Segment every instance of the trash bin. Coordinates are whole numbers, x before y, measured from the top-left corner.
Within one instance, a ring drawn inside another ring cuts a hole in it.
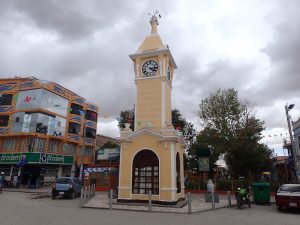
[[[253,202],[256,203],[265,204],[269,204],[270,202],[270,184],[268,183],[262,182],[258,182],[260,183],[254,183],[252,184],[253,194]]]

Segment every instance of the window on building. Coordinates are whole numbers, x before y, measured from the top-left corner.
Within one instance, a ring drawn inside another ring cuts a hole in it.
[[[4,94],[0,95],[0,105],[11,105],[12,103],[13,94]]]
[[[176,179],[177,189],[177,193],[180,193],[181,191],[181,181],[180,166],[180,157],[178,152],[176,155]]]
[[[2,142],[2,149],[0,150],[7,151],[12,151],[16,150],[16,148],[17,138],[4,138]]]
[[[49,117],[49,125],[48,134],[53,136],[57,136],[64,137],[65,133],[66,120],[64,118],[57,116],[53,116],[55,117]]]
[[[93,156],[94,154],[94,147],[90,146],[85,146],[84,150],[82,147],[81,151],[80,149],[81,155],[88,156]]]
[[[27,146],[28,152],[44,152],[45,143],[45,139],[41,138],[28,138]]]
[[[56,94],[44,89],[36,89],[32,90],[20,91],[18,94],[18,99],[16,105],[16,109],[27,109],[38,108],[42,108],[60,115],[65,116],[67,115],[67,110],[68,100]]]
[[[36,125],[36,132],[38,133],[42,133],[47,134],[48,132],[49,116],[44,114],[39,113],[37,114]]]
[[[18,147],[18,151],[22,152],[26,152],[27,150],[27,138],[20,138],[19,141]]]
[[[86,120],[90,120],[96,122],[97,122],[97,113],[89,110],[86,110],[85,118]]]
[[[72,122],[69,123],[68,133],[79,134],[80,132],[80,124]]]
[[[159,195],[159,162],[158,158],[155,153],[149,150],[141,150],[134,158],[132,172],[133,170],[132,177],[132,193],[135,194],[146,194],[150,191],[155,195]]]
[[[85,136],[88,138],[90,138],[95,139],[96,137],[96,129],[88,127],[86,128],[86,132]]]
[[[0,118],[0,127],[4,127],[8,126],[9,120],[9,115],[1,115]]]
[[[48,151],[50,153],[58,153],[59,146],[59,142],[56,140],[50,140],[52,139],[49,140]]]
[[[71,105],[71,109],[70,113],[73,114],[80,115],[84,113],[83,106],[73,103]]]
[[[34,132],[48,134],[48,135],[64,137],[65,133],[66,119],[63,118],[58,116],[50,115],[41,113],[25,112],[19,112],[14,114],[12,119],[13,123],[12,132]]]
[[[71,156],[75,155],[76,151],[76,145],[74,144],[68,143],[64,143],[63,148],[63,154],[66,155],[73,155]]]

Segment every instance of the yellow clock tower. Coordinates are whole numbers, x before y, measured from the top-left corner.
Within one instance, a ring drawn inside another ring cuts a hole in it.
[[[147,201],[149,192],[151,192],[153,201],[158,203],[175,204],[180,200],[184,198],[183,174],[184,170],[183,165],[183,159],[184,147],[182,138],[176,132],[172,124],[171,103],[172,80],[173,80],[174,71],[177,67],[168,46],[164,45],[160,37],[157,32],[158,21],[156,15],[153,15],[150,21],[151,27],[151,34],[147,36],[136,52],[130,56],[134,64],[135,81],[137,93],[135,108],[135,123],[133,132],[128,126],[122,130],[120,139],[121,147],[120,165],[118,195],[118,201]]]

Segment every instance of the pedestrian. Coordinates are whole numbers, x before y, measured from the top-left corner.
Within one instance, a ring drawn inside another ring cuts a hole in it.
[[[0,192],[2,195],[2,189],[4,182],[5,179],[4,172],[1,172],[0,179]]]

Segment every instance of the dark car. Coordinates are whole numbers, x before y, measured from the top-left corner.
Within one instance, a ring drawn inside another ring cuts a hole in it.
[[[81,183],[78,178],[74,177],[58,177],[53,185],[52,192],[52,199],[55,199],[56,196],[61,195],[61,196],[75,198],[76,196],[80,196],[81,192]]]
[[[275,196],[276,204],[277,208],[279,211],[283,209],[284,208],[296,208],[300,209],[300,184],[283,184],[278,190]]]

